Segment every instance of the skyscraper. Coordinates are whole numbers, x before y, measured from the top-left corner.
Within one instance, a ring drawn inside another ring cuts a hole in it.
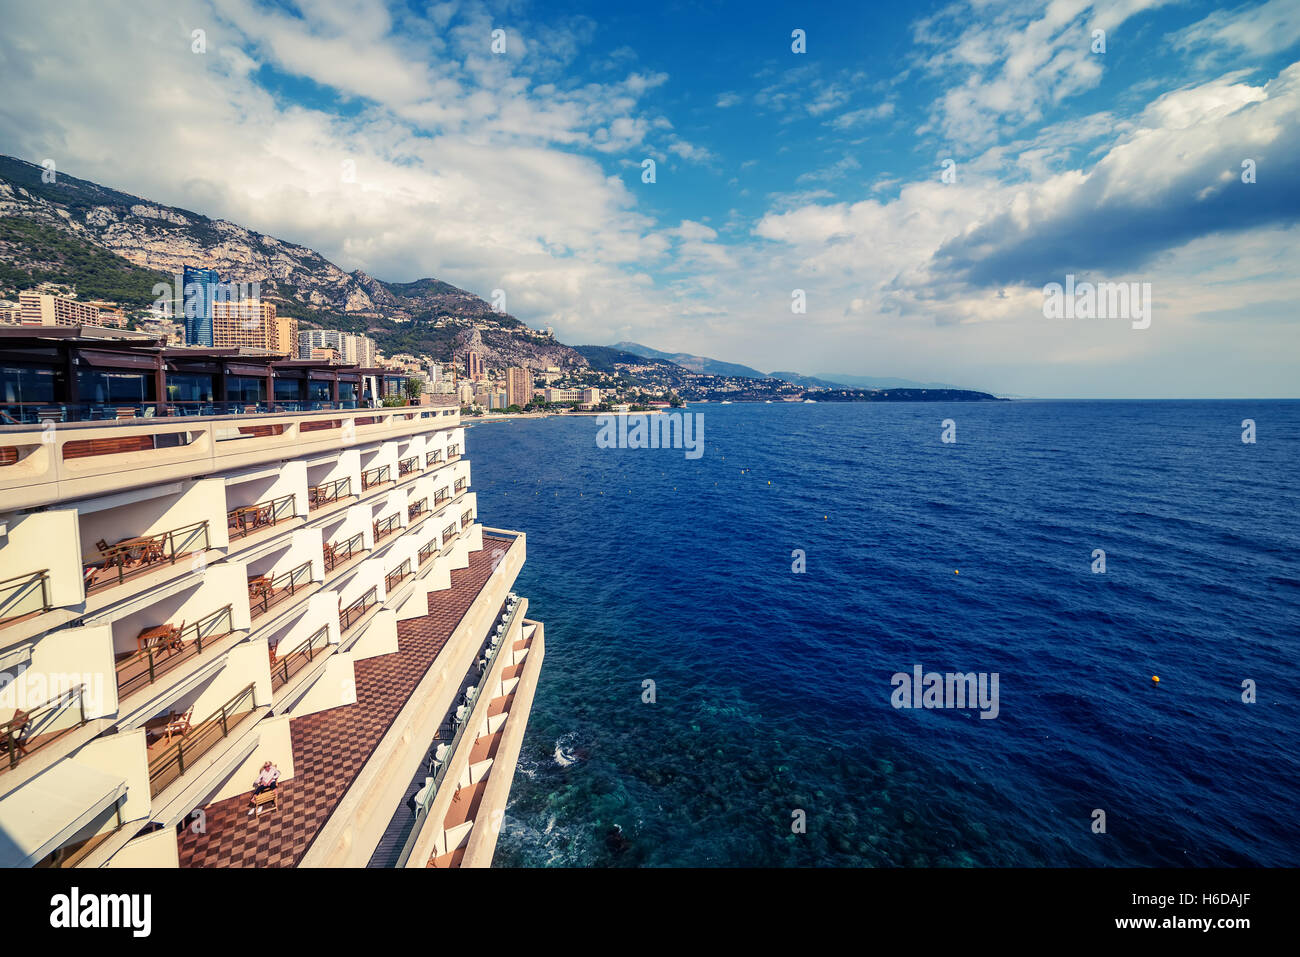
[[[511,367],[507,370],[506,393],[506,402],[507,406],[517,405],[522,408],[532,400],[534,387],[531,370],[525,367]]]
[[[185,266],[183,272],[183,317],[186,345],[214,346],[213,309],[217,288],[221,281],[219,274],[215,270]]]

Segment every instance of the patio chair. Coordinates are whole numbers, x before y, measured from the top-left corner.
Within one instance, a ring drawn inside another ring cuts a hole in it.
[[[194,709],[192,705],[188,711],[180,715],[173,714],[169,715],[167,723],[163,725],[161,732],[169,743],[172,734],[176,734],[183,738],[191,729],[191,724]]]
[[[30,715],[19,708],[10,720],[9,729],[0,741],[0,748],[10,755],[11,763],[17,755],[24,757],[27,753],[26,742],[30,734]]]

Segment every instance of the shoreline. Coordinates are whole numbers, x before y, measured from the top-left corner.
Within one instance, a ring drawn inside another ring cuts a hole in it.
[[[621,416],[635,416],[663,414],[668,410],[654,409],[648,411],[628,412],[562,412],[485,414],[481,416],[462,416],[462,426],[491,421],[501,421],[521,419],[526,420],[533,420],[557,417],[567,418],[574,417]]]

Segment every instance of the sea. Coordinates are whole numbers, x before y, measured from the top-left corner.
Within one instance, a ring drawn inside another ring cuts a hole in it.
[[[1295,481],[1300,460],[1300,401],[1037,401],[956,403],[693,404],[683,411],[703,426],[702,455],[677,448],[600,448],[598,419],[582,417],[477,422],[466,436],[481,521],[527,533],[527,563],[515,587],[545,626],[546,655],[494,861],[495,866],[859,866],[904,867],[1300,866],[1300,528]],[[901,706],[896,689],[916,671],[997,676],[997,708]]]

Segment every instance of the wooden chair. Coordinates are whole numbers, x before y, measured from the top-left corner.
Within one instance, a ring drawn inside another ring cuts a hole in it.
[[[337,562],[339,557],[335,547],[330,543],[326,542],[322,544],[326,568],[332,568]]]
[[[262,808],[268,806],[272,810],[278,810],[278,797],[277,799],[278,788],[272,787],[255,795],[252,800],[252,805],[257,812]]]
[[[9,729],[0,743],[6,753],[10,753],[12,760],[15,749],[19,757],[27,755],[26,741],[30,733],[30,715],[18,708],[10,720]]]
[[[161,732],[169,744],[172,734],[176,734],[183,738],[190,731],[193,713],[193,706],[182,715],[170,714],[167,723],[163,725]]]

